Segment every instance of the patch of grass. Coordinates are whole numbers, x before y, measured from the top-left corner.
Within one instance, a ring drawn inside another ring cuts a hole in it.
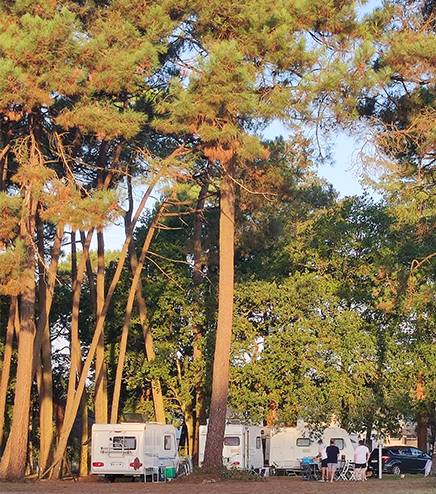
[[[233,467],[229,469],[224,467],[220,471],[220,476],[221,480],[226,481],[248,482],[251,481],[263,481],[265,478],[261,477],[253,471],[241,470]]]
[[[404,482],[412,480],[424,480],[426,477],[422,474],[404,474],[403,478],[399,475],[387,474],[383,474],[382,479],[379,479],[378,476],[374,476],[370,477],[372,482],[374,480],[380,482],[387,481],[391,482],[392,481],[402,481]],[[429,480],[432,477],[428,477]]]

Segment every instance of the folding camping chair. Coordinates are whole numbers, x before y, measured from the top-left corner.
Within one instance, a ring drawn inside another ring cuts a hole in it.
[[[353,462],[349,462],[349,465],[347,473],[347,480],[352,481],[352,480],[356,481],[357,480],[355,476],[355,465]]]
[[[346,481],[348,480],[347,475],[349,468],[349,462],[345,460],[338,465],[338,468],[335,475],[335,479],[339,481]]]

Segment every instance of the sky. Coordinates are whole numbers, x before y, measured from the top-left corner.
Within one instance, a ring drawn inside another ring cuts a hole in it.
[[[363,165],[361,156],[362,142],[358,139],[354,139],[343,134],[338,134],[333,143],[333,163],[318,166],[318,174],[328,180],[339,194],[340,198],[356,195],[361,195],[365,192],[375,196],[374,192],[366,188],[360,183]]]
[[[339,132],[336,137],[329,135],[332,156],[332,160],[318,166],[317,171],[318,175],[325,178],[328,182],[332,184],[335,190],[339,193],[339,197],[342,198],[346,196],[359,195],[363,194],[364,190],[360,183],[359,174],[360,165],[359,160],[359,152],[363,144],[358,140]],[[289,132],[279,124],[273,124],[263,135],[268,139],[273,139],[277,136],[282,135],[285,140],[289,137]]]

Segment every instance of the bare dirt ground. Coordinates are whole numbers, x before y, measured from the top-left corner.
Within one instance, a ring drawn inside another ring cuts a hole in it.
[[[114,483],[107,483],[95,476],[81,478],[77,480],[52,481],[44,480],[40,481],[30,480],[18,483],[4,482],[0,483],[0,493],[41,494],[140,494],[144,493],[159,494],[313,494],[323,493],[334,494],[340,493],[349,494],[436,494],[436,478],[432,477],[425,478],[418,475],[408,475],[403,479],[389,475],[385,476],[382,480],[369,478],[367,482],[347,482],[323,483],[302,481],[301,477],[279,477],[259,478],[249,481],[222,480],[215,476],[202,473],[179,478],[165,483],[147,483],[118,480]]]

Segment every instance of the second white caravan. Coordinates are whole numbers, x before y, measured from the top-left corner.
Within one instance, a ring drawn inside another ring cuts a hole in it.
[[[223,444],[223,465],[229,468],[235,468],[241,470],[249,470],[260,471],[264,465],[264,451],[262,443],[262,427],[249,425],[237,424],[226,424],[225,433]],[[207,425],[200,426],[199,447],[199,466],[203,464],[205,446],[207,431]]]
[[[309,429],[305,427],[286,427],[270,430],[270,440],[269,438],[270,451],[269,466],[274,468],[277,471],[281,471],[288,473],[299,471],[302,458],[314,458],[318,453],[318,441],[319,437],[312,437]],[[343,429],[339,427],[328,427],[323,432],[322,437],[324,444],[328,446],[331,439],[335,439],[335,445],[340,449],[340,458],[346,460],[354,461],[354,448],[347,432]]]

